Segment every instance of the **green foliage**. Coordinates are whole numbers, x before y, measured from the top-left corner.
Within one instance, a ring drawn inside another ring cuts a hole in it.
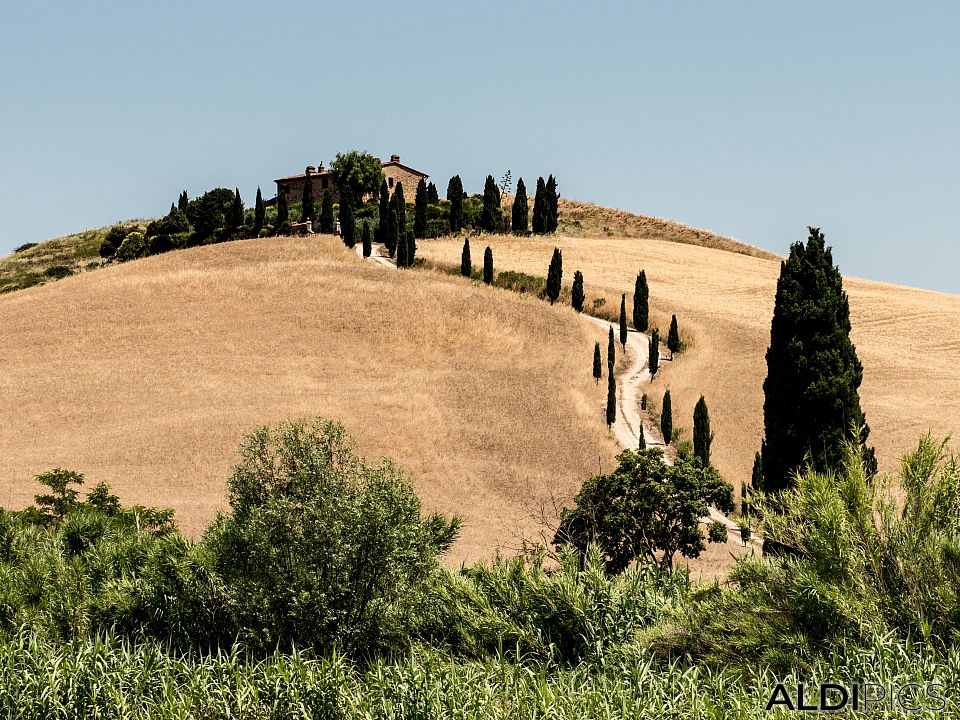
[[[464,193],[462,181],[459,175],[455,175],[449,180],[446,195],[446,199],[450,202],[449,219],[450,232],[455,233],[459,232],[463,226],[463,207]]]
[[[472,265],[469,239],[467,236],[464,240],[461,256],[460,274],[464,277],[470,278],[472,275]]]
[[[106,258],[112,258],[130,231],[129,229],[121,225],[117,225],[110,228],[100,245],[99,252],[100,256]]]
[[[232,229],[240,228],[244,221],[244,206],[238,188],[235,188],[235,195],[228,217],[228,227]],[[171,209],[171,214],[174,212]]]
[[[398,237],[398,231],[396,219],[396,215],[391,204],[391,199],[388,187],[385,179],[381,182],[379,198],[379,217],[377,231],[378,236],[377,240],[386,247],[391,257],[395,254]]]
[[[480,219],[480,227],[483,231],[492,233],[499,232],[501,227],[500,194],[499,190],[493,177],[489,174],[485,180],[482,211]]]
[[[540,176],[537,183],[532,218],[532,232],[536,234],[543,234],[547,232],[548,222],[547,214],[548,210],[544,179]]]
[[[181,193],[178,199],[177,207],[181,212],[186,213],[187,208],[189,204],[189,198],[185,190],[181,192]]]
[[[355,208],[361,204],[365,196],[375,194],[384,180],[382,162],[371,154],[360,151],[355,150],[345,153],[338,153],[331,165],[333,180],[340,192],[342,201],[343,194],[348,191],[351,195],[352,204]]]
[[[545,214],[545,232],[551,233],[556,232],[558,224],[558,203],[559,195],[556,190],[557,184],[553,175],[550,175],[545,185],[544,192]]]
[[[710,466],[710,450],[713,438],[713,435],[710,428],[710,422],[708,409],[704,397],[701,395],[694,409],[693,422],[693,450],[694,454],[701,462],[705,466]]]
[[[427,201],[428,205],[438,205],[440,201],[438,193],[436,186],[433,182],[427,183]]]
[[[602,367],[600,343],[596,341],[593,356],[593,376],[597,384],[602,376]]]
[[[356,225],[354,216],[353,203],[352,197],[350,193],[346,193],[341,196],[339,206],[338,217],[340,224],[340,231],[342,240],[348,248],[353,248],[356,243]]]
[[[286,194],[282,192],[279,192],[277,198],[277,215],[275,225],[278,230],[289,222],[288,205]]]
[[[574,276],[571,293],[571,305],[578,313],[582,311],[585,298],[583,288],[583,274],[578,270],[574,272]]]
[[[364,221],[362,228],[362,251],[363,257],[370,257],[372,253],[372,235],[369,223],[370,222]]]
[[[487,246],[484,253],[483,278],[483,282],[488,285],[492,284],[494,279],[494,263],[492,249],[488,246]]]
[[[725,512],[733,511],[733,491],[713,468],[703,466],[696,458],[678,458],[671,466],[664,462],[662,449],[655,448],[639,452],[625,451],[618,456],[618,467],[613,473],[594,477],[586,481],[575,499],[576,507],[572,510],[564,509],[554,542],[559,545],[568,545],[585,554],[592,543],[602,548],[606,568],[609,573],[624,572],[635,559],[672,571],[675,554],[694,559],[705,549],[707,540],[700,526],[700,519],[707,515],[711,505]]]
[[[73,486],[79,487],[85,482],[82,474],[60,468],[56,469],[36,476],[37,482],[48,487],[51,492],[35,496],[35,501],[41,518],[53,520],[62,520],[68,512],[77,506],[78,491]]]
[[[559,249],[555,247],[548,270],[546,286],[547,297],[552,305],[560,296],[562,281],[562,255]]]
[[[864,461],[872,473],[876,466],[873,450],[865,445],[869,432],[859,400],[858,389],[862,381],[863,369],[850,338],[849,305],[839,270],[833,265],[832,252],[818,228],[809,228],[810,234],[806,245],[798,242],[792,245],[788,259],[781,264],[771,329],[771,341],[766,356],[768,373],[764,383],[764,439],[762,447],[764,489],[773,492],[790,486],[795,473],[808,463],[818,472],[835,467],[842,461],[845,443],[856,428],[863,446]]]
[[[416,190],[415,201],[415,208],[413,230],[415,238],[423,238],[427,236],[427,208],[428,202],[426,184],[422,177],[418,183]]]
[[[30,249],[37,246],[38,243],[33,242],[29,242],[21,245],[15,248],[14,255]]]
[[[149,253],[143,233],[135,231],[128,234],[115,253],[115,259],[122,262],[137,259],[145,256]]]
[[[674,354],[679,352],[681,348],[681,343],[679,335],[677,319],[675,313],[671,318],[671,322],[668,334],[667,343],[667,348]]]
[[[625,346],[628,336],[627,320],[626,316],[625,299],[625,294],[622,294],[619,319],[619,339],[623,350],[625,351]]]
[[[398,244],[404,240],[406,232],[406,205],[404,195],[403,187],[401,182],[397,182],[395,188],[390,205],[394,220],[394,224],[396,229],[395,242]]]
[[[511,230],[514,234],[521,235],[526,235],[529,230],[529,214],[528,201],[524,182],[521,177],[518,181],[516,194],[512,205],[511,224]]]
[[[189,202],[185,213],[198,239],[203,240],[211,237],[219,229],[225,227],[235,202],[235,193],[225,188],[216,188]]]
[[[614,369],[616,356],[615,351],[615,344],[613,326],[609,326],[607,353],[607,359],[608,371],[611,375]]]
[[[264,227],[266,214],[266,207],[262,197],[262,194],[259,186],[258,186],[256,195],[254,220],[253,225],[253,232],[258,235]]]
[[[76,274],[73,269],[64,265],[55,265],[49,267],[44,270],[44,276],[49,278],[60,279]]]
[[[293,643],[326,651],[336,648],[359,655],[402,645],[422,598],[426,580],[436,567],[435,554],[446,544],[459,522],[421,521],[419,503],[401,470],[388,461],[371,467],[358,457],[342,425],[320,419],[312,423],[287,422],[275,429],[261,428],[250,434],[240,447],[241,461],[228,479],[230,514],[220,516],[207,535],[207,544],[215,550],[219,567],[229,587],[246,641],[262,648],[291,647]],[[438,539],[434,531],[438,526],[450,529]]]
[[[184,233],[189,232],[190,226],[188,219],[185,213],[174,207],[168,215],[164,217],[149,223],[146,229],[145,236],[148,239],[161,235],[170,236],[178,235]]]
[[[660,340],[659,331],[656,327],[652,332],[648,345],[648,364],[651,375],[655,375],[659,368],[659,350]]]
[[[633,324],[635,329],[640,332],[644,332],[648,329],[649,317],[649,293],[645,271],[641,270],[637,277],[635,284],[635,289],[633,297]]]
[[[669,445],[673,437],[672,406],[672,401],[669,388],[664,393],[661,409],[660,422],[661,432],[665,443]]]
[[[616,387],[614,373],[608,373],[608,388],[605,412],[605,419],[608,427],[612,426],[616,420]]]

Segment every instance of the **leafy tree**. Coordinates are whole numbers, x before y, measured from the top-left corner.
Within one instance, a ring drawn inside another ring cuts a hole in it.
[[[463,187],[461,179],[459,175],[455,175],[450,179],[447,189],[447,200],[450,201],[449,222],[451,232],[455,233],[460,231],[463,226]]]
[[[427,227],[427,208],[428,202],[426,185],[424,179],[420,178],[416,189],[415,202],[415,210],[413,228],[413,233],[416,238],[422,238],[426,237]]]
[[[558,203],[559,195],[556,190],[557,185],[554,177],[550,175],[546,183],[544,191],[544,197],[546,206],[545,215],[545,232],[556,232],[558,225]]]
[[[480,226],[482,230],[491,233],[499,231],[500,225],[500,196],[499,191],[493,177],[488,175],[485,182],[483,197],[483,207],[480,222]]]
[[[394,255],[398,236],[395,213],[391,204],[391,199],[385,178],[381,183],[380,189],[379,206],[378,240],[386,247],[391,257]]]
[[[276,222],[277,228],[279,228],[288,222],[288,204],[286,194],[282,192],[279,192],[277,198],[277,215]]]
[[[648,354],[649,368],[651,375],[655,375],[659,367],[659,345],[660,341],[658,329],[655,328],[652,332],[648,347]]]
[[[370,257],[372,253],[372,240],[369,222],[365,220],[363,224],[362,233],[362,253],[365,258]]]
[[[539,176],[536,189],[532,218],[532,232],[536,234],[542,234],[547,232],[548,221],[547,216],[548,211],[545,184],[543,178]]]
[[[635,291],[633,297],[633,324],[635,329],[640,332],[644,332],[647,330],[649,321],[649,293],[645,271],[641,270],[637,277],[635,285]]]
[[[494,266],[492,249],[488,246],[487,246],[484,253],[483,282],[488,285],[492,284],[494,277]]]
[[[101,243],[99,250],[100,256],[106,258],[113,257],[128,233],[128,229],[120,225],[113,227],[109,230]]]
[[[616,387],[614,375],[611,372],[608,376],[608,388],[606,408],[606,422],[608,426],[612,426],[616,419]]]
[[[352,248],[356,245],[355,224],[355,220],[353,204],[353,199],[351,193],[343,193],[340,198],[338,218],[340,223],[341,238],[348,248]]]
[[[335,225],[333,207],[334,204],[331,192],[325,189],[322,196],[321,207],[319,215],[319,232],[332,235],[335,231]]]
[[[235,193],[223,187],[209,191],[189,202],[186,214],[198,240],[202,240],[212,236],[215,231],[226,226],[236,198]]]
[[[514,234],[520,235],[524,235],[528,232],[529,222],[529,211],[525,185],[521,177],[518,181],[516,194],[512,206],[511,229]]]
[[[254,219],[254,224],[253,229],[258,235],[263,228],[265,223],[266,209],[259,186],[258,186],[256,195]]]
[[[707,541],[716,542],[721,534],[712,528],[707,536],[700,526],[700,519],[707,515],[711,505],[726,513],[733,510],[733,488],[723,480],[714,468],[702,466],[696,458],[679,458],[671,465],[666,463],[660,447],[636,452],[628,450],[618,455],[618,467],[614,472],[587,480],[575,498],[576,508],[564,510],[554,541],[557,546],[570,545],[584,555],[591,544],[599,545],[604,553],[607,571],[613,574],[625,571],[634,560],[641,560],[665,570],[673,570],[675,555],[696,559],[705,549]]]
[[[597,385],[602,376],[601,351],[599,342],[595,342],[595,346],[593,358],[593,376],[595,379]]]
[[[238,188],[236,188],[234,202],[233,202],[229,216],[229,227],[233,229],[239,228],[243,224],[244,214],[244,206]]]
[[[84,476],[78,472],[57,468],[51,471],[37,475],[35,478],[37,482],[48,487],[51,492],[35,496],[35,502],[40,510],[41,516],[51,519],[62,520],[78,503],[78,491],[71,486],[79,486],[84,484]]]
[[[177,205],[179,210],[185,213],[189,203],[189,199],[186,191],[184,190],[179,196]]]
[[[572,306],[578,313],[582,311],[585,298],[583,288],[583,278],[582,274],[579,270],[574,273],[571,295],[571,302]]]
[[[307,647],[323,654],[338,648],[354,656],[398,647],[419,609],[431,575],[437,568],[436,555],[450,547],[460,523],[435,516],[421,520],[421,506],[403,472],[389,461],[372,467],[357,456],[354,444],[341,425],[320,419],[310,423],[290,421],[275,429],[261,428],[247,436],[240,448],[240,461],[228,480],[230,513],[219,516],[205,538],[233,599],[246,642],[260,649]]]
[[[314,211],[314,203],[313,182],[311,177],[308,173],[304,181],[301,201],[302,205],[300,220],[301,223],[311,219]]]
[[[665,391],[662,403],[660,423],[662,433],[665,444],[670,444],[672,437],[673,430],[672,417],[672,402],[669,388]]]
[[[710,426],[709,412],[704,397],[701,395],[694,409],[693,422],[693,439],[694,455],[699,458],[704,466],[710,466],[710,452],[713,436]]]
[[[472,266],[470,249],[469,238],[465,238],[462,250],[461,259],[461,275],[468,278],[472,277]]]
[[[681,346],[676,315],[674,314],[671,319],[667,342],[667,346],[671,353],[675,353],[679,352]]]
[[[562,273],[562,255],[559,249],[555,247],[548,271],[546,286],[546,293],[552,305],[559,297],[561,291]]]
[[[844,456],[844,443],[858,441],[867,474],[876,472],[875,452],[865,444],[869,433],[858,396],[863,370],[850,336],[849,304],[840,273],[819,229],[810,227],[807,245],[799,242],[792,245],[789,256],[781,265],[771,329],[771,340],[766,356],[768,373],[764,383],[764,439],[761,450],[764,490],[774,493],[791,486],[795,475],[807,462],[816,472],[838,468]]]
[[[346,192],[350,193],[353,207],[359,207],[362,203],[365,196],[374,194],[384,179],[381,160],[368,153],[354,150],[344,153],[338,153],[331,165],[333,180],[340,192],[341,197]]]
[[[434,205],[439,204],[439,199],[438,192],[436,186],[433,182],[427,183],[427,199],[428,203]]]
[[[625,294],[622,294],[619,321],[619,339],[623,350],[625,351],[625,346],[628,336],[628,332],[625,305]]]
[[[608,372],[612,375],[615,363],[615,344],[613,327],[612,324],[609,328],[607,355]]]
[[[174,208],[167,216],[151,222],[147,227],[145,233],[147,239],[162,235],[170,236],[188,232],[190,228],[186,215],[177,208]]]
[[[115,253],[115,258],[119,261],[123,262],[144,257],[148,254],[148,248],[144,234],[138,231],[134,231],[127,235]]]

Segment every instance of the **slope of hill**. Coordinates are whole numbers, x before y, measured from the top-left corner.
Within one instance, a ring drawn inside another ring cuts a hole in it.
[[[577,268],[584,274],[587,296],[605,296],[604,309],[619,309],[619,295],[626,292],[629,309],[637,271],[645,269],[650,285],[651,321],[665,337],[671,314],[675,312],[689,349],[661,371],[647,391],[657,407],[665,389],[671,388],[674,424],[685,428],[684,437],[690,437],[694,404],[702,393],[708,402],[714,434],[713,457],[718,469],[739,488],[740,481],[749,480],[753,457],[762,436],[762,386],[779,263],[774,260],[655,239],[614,237],[597,238],[484,236],[472,241],[474,248],[492,247],[496,268],[545,275],[554,246],[563,252],[564,279],[568,283]],[[893,470],[901,453],[914,446],[919,436],[929,430],[945,436],[960,427],[960,365],[955,361],[960,344],[960,297],[847,277],[844,283],[850,297],[854,341],[865,369],[861,395],[882,470]],[[417,253],[437,263],[458,264],[462,237],[421,242]]]
[[[224,503],[225,483],[241,436],[254,427],[287,418],[321,415],[341,420],[359,441],[363,455],[393,457],[407,469],[426,507],[463,516],[466,529],[451,558],[456,561],[488,557],[497,543],[517,546],[517,533],[533,534],[532,514],[553,495],[570,496],[597,467],[612,468],[616,447],[603,423],[602,398],[584,364],[590,357],[570,348],[591,348],[599,332],[568,310],[505,291],[476,286],[437,272],[386,272],[357,258],[332,237],[240,241],[164,254],[0,296],[0,448],[0,506],[25,506],[39,490],[32,477],[57,465],[85,473],[89,483],[108,482],[125,502],[174,507],[183,528],[196,535]]]

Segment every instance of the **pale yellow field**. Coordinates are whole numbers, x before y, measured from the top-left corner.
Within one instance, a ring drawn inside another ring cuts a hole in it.
[[[241,436],[255,426],[293,417],[327,416],[344,422],[367,457],[391,456],[408,470],[426,508],[462,515],[466,528],[451,557],[454,562],[489,557],[497,546],[517,547],[520,535],[536,535],[532,516],[551,496],[570,497],[596,468],[612,469],[616,448],[602,420],[603,393],[595,387],[588,365],[596,331],[570,310],[434,272],[384,270],[359,259],[332,238],[247,240],[167,254],[0,296],[0,505],[22,508],[39,490],[32,476],[59,465],[85,473],[89,484],[106,481],[128,502],[176,508],[182,527],[195,536],[224,504],[225,483]]]
[[[690,438],[693,408],[700,394],[707,399],[714,433],[713,462],[739,492],[740,481],[749,480],[754,455],[762,436],[762,388],[779,261],[691,245],[639,238],[535,237],[485,236],[470,240],[474,255],[481,258],[484,246],[491,245],[497,270],[518,270],[544,276],[554,247],[561,247],[565,286],[570,284],[575,269],[584,273],[586,294],[606,297],[606,307],[618,310],[620,294],[626,291],[629,316],[635,279],[640,268],[646,271],[650,289],[651,325],[658,325],[665,340],[671,313],[677,314],[682,336],[691,348],[659,373],[648,392],[658,405],[665,388],[671,388],[674,423],[686,429],[685,437]],[[929,430],[942,436],[960,429],[960,297],[847,277],[845,285],[850,297],[854,341],[865,370],[861,396],[882,470],[894,471],[900,454],[914,446],[919,436]],[[421,242],[418,253],[439,263],[459,263],[462,237]]]

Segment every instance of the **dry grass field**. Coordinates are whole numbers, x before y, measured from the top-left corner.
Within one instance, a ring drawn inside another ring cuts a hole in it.
[[[0,296],[0,449],[0,505],[22,508],[39,489],[32,476],[59,465],[85,473],[88,483],[108,482],[125,502],[174,507],[183,528],[196,536],[224,503],[225,482],[243,434],[254,427],[291,417],[326,416],[343,421],[369,459],[389,454],[407,469],[426,508],[462,515],[466,529],[450,560],[488,558],[496,546],[516,547],[518,536],[537,533],[530,516],[553,495],[569,497],[599,465],[611,469],[616,448],[602,420],[603,393],[595,387],[588,365],[596,331],[567,308],[551,308],[540,301],[428,271],[388,272],[356,257],[332,238],[247,240],[170,253]]]

